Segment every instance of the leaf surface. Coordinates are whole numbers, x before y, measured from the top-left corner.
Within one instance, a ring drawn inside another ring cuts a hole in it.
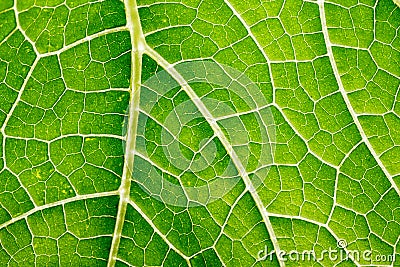
[[[9,266],[352,266],[399,266],[400,206],[399,192],[400,174],[400,9],[397,2],[390,0],[331,1],[273,0],[258,1],[210,0],[155,1],[151,0],[2,0],[0,5],[0,109],[0,265]]]

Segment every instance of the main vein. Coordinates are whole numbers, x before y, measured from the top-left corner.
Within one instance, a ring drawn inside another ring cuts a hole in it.
[[[124,0],[127,20],[127,28],[129,29],[131,38],[132,49],[131,64],[132,62],[130,87],[131,95],[128,118],[126,143],[124,168],[121,183],[119,190],[119,197],[120,197],[118,210],[114,232],[109,257],[108,266],[114,266],[116,262],[125,216],[129,199],[130,188],[135,156],[134,152],[136,145],[136,138],[138,122],[141,79],[141,64],[144,45],[144,37],[141,28],[137,6],[135,0]]]

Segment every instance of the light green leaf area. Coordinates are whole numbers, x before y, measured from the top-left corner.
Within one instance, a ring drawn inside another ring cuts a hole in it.
[[[398,1],[388,0],[249,0],[163,0],[0,0],[0,207],[0,266],[356,266],[400,266],[400,9]]]

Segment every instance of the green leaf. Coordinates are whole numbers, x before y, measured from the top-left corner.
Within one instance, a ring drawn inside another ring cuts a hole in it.
[[[0,4],[0,164],[0,266],[357,266],[400,266],[400,129],[400,9],[398,1],[386,0],[267,0],[263,1],[211,0],[154,1],[150,0],[2,0]]]

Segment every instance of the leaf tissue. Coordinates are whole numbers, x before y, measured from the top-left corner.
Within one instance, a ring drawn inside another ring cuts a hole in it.
[[[338,266],[400,266],[400,6],[396,0],[33,0],[0,0],[0,202],[0,266]]]

